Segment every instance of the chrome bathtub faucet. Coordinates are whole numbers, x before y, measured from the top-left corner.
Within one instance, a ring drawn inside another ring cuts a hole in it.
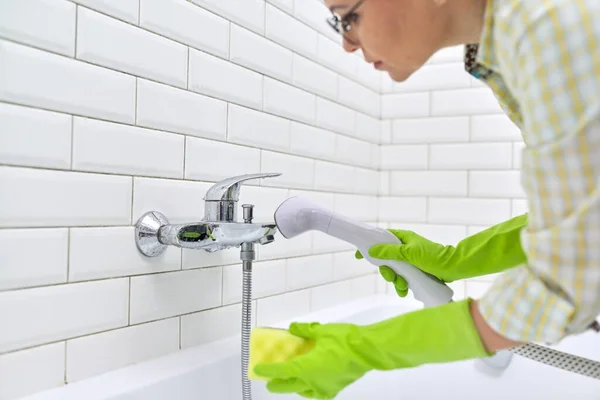
[[[232,177],[215,183],[205,194],[205,214],[201,221],[181,224],[170,224],[166,216],[157,211],[150,211],[141,216],[136,224],[135,233],[136,246],[141,253],[149,257],[156,257],[163,253],[169,245],[182,248],[202,250],[209,252],[214,252],[240,246],[244,243],[260,244],[264,245],[274,241],[277,228],[275,223],[253,223],[248,220],[238,222],[237,217],[240,188],[243,182],[248,180],[275,177],[281,173],[266,173],[262,174],[250,174]],[[245,211],[253,209],[253,205],[244,205]]]

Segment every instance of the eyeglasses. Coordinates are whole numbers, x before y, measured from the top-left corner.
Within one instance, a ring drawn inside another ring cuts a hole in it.
[[[345,40],[352,45],[358,45],[358,38],[353,34],[352,29],[352,18],[356,16],[355,12],[362,4],[366,0],[359,0],[356,4],[349,9],[345,14],[344,17],[341,17],[337,14],[333,13],[333,16],[327,19],[327,23],[338,33],[342,35]]]

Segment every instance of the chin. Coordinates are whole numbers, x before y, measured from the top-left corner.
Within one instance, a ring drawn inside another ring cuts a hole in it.
[[[413,75],[416,70],[389,70],[388,73],[391,79],[396,82],[403,82],[405,81]]]

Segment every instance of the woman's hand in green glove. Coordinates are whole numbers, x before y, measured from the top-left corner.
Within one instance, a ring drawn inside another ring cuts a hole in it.
[[[523,214],[489,228],[466,238],[459,242],[456,247],[433,242],[411,231],[403,230],[389,230],[403,243],[399,244],[387,244],[375,245],[369,249],[369,255],[375,259],[404,261],[446,282],[501,272],[525,263],[527,259],[520,243],[520,234],[527,224],[527,214]],[[405,279],[383,264],[380,268],[380,273],[386,281],[393,283],[399,296],[405,297],[409,288]],[[356,258],[363,258],[357,250]]]
[[[340,323],[327,324],[311,323],[295,323],[290,326],[290,332],[296,336],[315,341],[315,345],[309,352],[284,362],[261,364],[256,365],[253,372],[268,379],[267,388],[272,393],[296,393],[306,398],[323,399],[333,399],[345,388],[372,370],[389,370],[414,367],[425,364],[448,362],[485,357],[492,354],[485,349],[470,312],[471,299],[415,311],[373,324],[364,326]]]

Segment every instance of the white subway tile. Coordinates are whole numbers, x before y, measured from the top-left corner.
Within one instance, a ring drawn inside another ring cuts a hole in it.
[[[76,7],[73,3],[65,1],[30,0],[4,0],[0,17],[0,36],[9,39],[25,44],[41,48],[73,57],[75,46],[75,33]]]
[[[465,69],[463,61],[457,63],[435,64],[426,65],[416,72],[404,82],[395,84],[393,88],[394,92],[412,92],[449,89],[459,89],[471,87],[471,75]]]
[[[315,161],[315,188],[319,190],[341,192],[345,192],[349,193],[353,192],[356,177],[354,168],[350,166],[324,161]]]
[[[260,171],[260,161],[261,155],[259,149],[202,139],[186,137],[185,179],[216,181],[237,175],[252,173],[256,173]]]
[[[145,361],[178,351],[179,347],[179,318],[174,318],[120,329],[67,341],[67,361],[66,378],[69,383],[78,381],[136,363]]]
[[[317,98],[316,122],[319,127],[337,132],[349,134],[354,136],[356,127],[356,112],[346,107],[328,100],[318,97]]]
[[[282,173],[279,177],[267,179],[261,182],[261,186],[274,186],[278,187],[282,186],[290,188],[313,188],[315,177],[315,167],[312,159],[267,151],[263,149],[261,160],[261,173]]]
[[[467,235],[469,236],[474,235],[488,228],[487,226],[468,226],[467,229]]]
[[[364,260],[358,260],[355,256],[356,252],[354,250],[345,252],[337,253],[333,255],[334,276],[335,280],[340,280],[352,278],[374,272],[376,267]]]
[[[349,194],[335,194],[335,206],[334,210],[339,213],[352,217],[352,218],[368,222],[369,221],[376,221],[378,213],[377,211],[378,205],[378,201],[376,196],[372,196]]]
[[[381,139],[382,129],[382,125],[380,120],[359,112],[356,112],[356,137],[366,140],[373,143],[380,143]]]
[[[464,45],[457,45],[450,47],[444,48],[436,52],[428,61],[430,63],[445,63],[458,62],[463,61],[464,55]]]
[[[275,77],[284,81],[292,81],[293,57],[293,52],[282,46],[277,44],[266,38],[236,25],[231,25],[231,37],[230,60],[236,63],[242,65],[271,77]]]
[[[447,287],[448,285],[453,291],[454,292],[453,299],[455,302],[460,300],[465,299],[466,292],[465,290],[466,282],[462,281],[453,281],[455,282],[451,282],[447,283]]]
[[[336,139],[335,154],[335,160],[342,163],[353,164],[358,166],[369,167],[372,163],[372,157],[371,144],[362,140],[352,138],[342,135],[337,135]]]
[[[152,79],[180,87],[185,87],[187,82],[188,52],[186,47],[180,44],[93,11],[80,7],[77,18],[77,58],[135,75]]]
[[[323,35],[318,35],[317,54],[317,60],[322,64],[326,66],[330,69],[349,77],[354,77],[357,75],[359,58],[353,54],[346,53],[341,44],[341,39],[338,35],[337,42]]]
[[[467,196],[467,171],[393,171],[391,174],[391,194],[400,196]]]
[[[381,74],[380,79],[381,92],[382,94],[393,93],[396,82],[392,80],[392,79],[389,75],[384,73],[385,74]]]
[[[381,146],[376,144],[372,144],[370,145],[371,149],[371,168],[378,169],[382,168],[381,167],[381,152],[380,148]]]
[[[124,174],[136,174],[175,178],[183,177],[184,151],[184,136],[174,134],[84,118],[75,117],[73,129],[73,168],[78,170]]]
[[[61,342],[43,346],[37,347],[3,355],[0,355],[0,399],[7,400],[19,398],[59,387],[64,384],[65,359],[65,343]]]
[[[311,124],[315,124],[317,102],[316,104],[316,96],[305,91],[267,77],[264,77],[264,96],[263,107],[265,111],[284,117]]]
[[[42,108],[129,123],[134,123],[135,101],[135,77],[130,76],[61,56],[0,40],[0,59],[2,59],[2,72],[0,76],[0,100],[8,101]]]
[[[211,98],[184,90],[138,78],[137,99],[137,125],[152,128],[187,134],[195,136],[222,140],[226,139],[227,123],[227,102]]]
[[[325,254],[306,257],[294,258],[287,259],[287,290],[291,291],[327,283],[332,282],[334,278],[333,271],[333,254]]]
[[[3,328],[0,332],[0,352],[8,351],[115,328],[127,325],[128,313],[128,294],[129,284],[128,279],[114,279],[110,280],[20,290],[0,293],[0,318],[3,322]]]
[[[294,0],[265,0],[269,3],[274,5],[287,12],[291,14],[293,12],[294,6]]]
[[[275,7],[267,3],[266,16],[266,27],[265,36],[282,45],[285,47],[310,58],[314,58],[317,54],[318,33],[298,20]]]
[[[74,2],[123,20],[137,24],[138,22],[140,0],[71,0]]]
[[[308,232],[290,239],[284,238],[281,234],[277,234],[275,241],[269,244],[258,248],[258,260],[262,261],[286,258],[295,257],[307,256],[312,254],[313,232]]]
[[[356,167],[354,170],[354,193],[376,195],[378,194],[379,184],[379,171],[371,169]],[[349,191],[345,189],[342,191],[346,192]]]
[[[193,91],[212,96],[231,102],[258,109],[262,108],[263,96],[263,77],[258,73],[232,63],[198,51],[190,48],[190,60],[189,83],[188,88]]]
[[[181,345],[182,349],[205,344],[223,339],[232,336],[239,335],[240,331],[240,323],[242,316],[242,308],[240,303],[234,305],[221,307],[214,309],[181,316]],[[253,302],[252,309],[252,324],[254,327],[256,320],[256,309],[255,302]]]
[[[185,223],[199,220],[204,214],[204,204],[203,197],[211,185],[210,183],[200,182],[134,177],[133,200],[133,223],[135,224],[140,217],[147,212],[156,211],[163,213],[171,223]]]
[[[525,198],[526,196],[521,183],[521,176],[520,171],[469,171],[469,196],[473,197],[494,198],[501,198],[510,197]]]
[[[385,145],[380,147],[381,151],[381,169],[400,169],[404,170],[409,169],[427,169],[428,165],[428,145]]]
[[[288,151],[290,146],[290,121],[286,119],[235,105],[230,103],[228,117],[228,141],[235,143],[275,150]]]
[[[28,166],[69,169],[71,161],[71,141],[72,119],[69,115],[0,103],[0,148],[0,163]]]
[[[126,224],[131,223],[131,177],[111,176],[69,172],[7,167],[0,167],[0,227],[23,227],[62,226]]]
[[[437,198],[431,198],[429,201],[429,222],[448,224],[464,224],[468,225],[479,224],[495,224],[501,222],[510,218],[510,199],[465,199]]]
[[[378,220],[389,222],[422,222],[426,221],[427,215],[427,199],[423,197],[391,197],[384,196],[379,197],[378,206]]]
[[[286,260],[273,260],[267,261],[255,262],[253,266],[252,281],[252,298],[257,299],[282,293],[286,291]],[[238,303],[242,301],[243,268],[239,262],[236,264],[223,267],[223,304],[227,304]]]
[[[388,171],[383,171],[383,170],[379,172],[380,178],[380,183],[379,194],[383,196],[388,196],[390,193],[390,172]]]
[[[266,178],[268,179],[257,180],[254,182],[260,182],[262,186],[248,186],[244,185],[241,190],[238,205],[238,215],[240,220],[242,220],[243,211],[242,204],[252,204],[255,206],[253,212],[254,220],[264,222],[273,222],[273,216],[279,205],[289,197],[289,191],[286,187],[285,189],[265,187],[268,181],[277,178]]]
[[[339,40],[339,35],[335,32],[325,23],[326,19],[330,17],[331,13],[325,4],[319,0],[308,0],[306,1],[296,1],[294,7],[294,16],[301,21],[322,34],[328,36],[333,40]]]
[[[494,142],[505,141],[518,141],[522,140],[522,135],[520,129],[504,114],[498,115],[475,115],[471,117],[471,141],[490,141]]]
[[[468,117],[451,117],[447,118],[431,118],[393,120],[393,143],[417,143],[421,144],[426,143],[432,143],[469,142],[469,121]]]
[[[222,283],[222,270],[219,266],[215,268],[188,270],[133,277],[131,278],[130,320],[132,324],[161,319],[205,309],[221,306]]]
[[[159,256],[150,258],[143,255],[139,252],[136,246],[132,246],[132,241],[134,237],[134,227],[113,227],[103,228],[72,228],[70,234],[70,246],[69,281],[79,281],[151,273],[181,269],[181,250],[172,246]],[[96,255],[98,249],[102,249],[102,258]]]
[[[235,265],[240,265],[240,248],[231,248],[211,253],[190,249],[183,249],[182,254],[182,263],[183,269],[190,269],[210,267],[237,264]]]
[[[511,169],[512,157],[512,145],[509,143],[470,143],[466,144],[435,144],[431,145],[430,161],[430,168],[435,169]]]
[[[512,208],[511,217],[515,217],[523,214],[528,213],[528,201],[525,199],[513,199],[512,202]]]
[[[2,268],[0,268],[0,290],[14,289],[42,285],[46,285],[66,282],[67,278],[68,230],[64,229],[28,229],[0,230],[0,254],[2,254]],[[29,251],[31,242],[36,244],[36,251]]]
[[[229,54],[230,24],[228,20],[193,4],[185,0],[141,0],[140,19],[140,26],[165,36],[179,42],[221,57],[227,58]]]
[[[331,99],[336,99],[338,91],[338,77],[336,73],[325,67],[309,59],[294,53],[293,56],[293,81],[294,85],[302,88],[318,95]]]
[[[310,312],[310,290],[303,290],[257,300],[257,326],[266,326],[271,325],[280,321],[302,316]]]
[[[357,64],[357,72],[356,79],[363,85],[379,94],[381,91],[381,77],[385,74],[377,70],[370,64],[360,59]]]
[[[394,223],[390,224],[390,229],[399,229],[412,231],[432,241],[446,245],[455,245],[466,237],[467,230],[465,226],[432,224],[419,224],[402,222],[400,223]]]
[[[328,209],[333,210],[334,206],[334,202],[335,196],[333,193],[329,193],[318,191],[299,190],[293,189],[289,191],[289,197],[302,197],[310,199],[311,201]]]
[[[396,94],[383,94],[381,98],[381,113],[383,118],[399,118],[422,117],[429,116],[430,112],[430,94],[426,92],[424,93]]]
[[[340,76],[339,79],[339,84],[338,101],[345,104],[354,109],[365,113],[375,117],[379,117],[381,109],[380,94],[357,83],[347,78]]]
[[[336,148],[335,146],[336,134],[327,130],[296,122],[291,122],[291,136],[290,151],[295,154],[310,157],[325,159],[334,159]]]
[[[254,31],[260,34],[264,34],[265,20],[265,4],[264,0],[229,0],[225,1],[221,0],[191,0],[192,2],[229,20]]]
[[[381,123],[381,138],[380,142],[383,144],[387,144],[392,143],[392,121],[388,119],[389,120],[382,120]],[[421,121],[425,121],[428,119],[424,119]]]
[[[502,112],[500,105],[489,88],[475,88],[471,89],[436,91],[432,92],[431,99],[431,114],[434,116],[448,116],[478,114],[497,114]]]
[[[355,278],[351,280],[353,300],[354,299],[371,296],[375,294],[376,290],[376,279],[382,279],[378,276],[373,274],[367,276]]]
[[[525,144],[522,142],[515,142],[517,143],[513,143],[513,163],[512,167],[515,169],[521,169],[522,165],[522,158],[523,152],[525,149]]]
[[[352,299],[352,282],[348,280],[311,288],[311,311],[318,311],[345,303]]]

